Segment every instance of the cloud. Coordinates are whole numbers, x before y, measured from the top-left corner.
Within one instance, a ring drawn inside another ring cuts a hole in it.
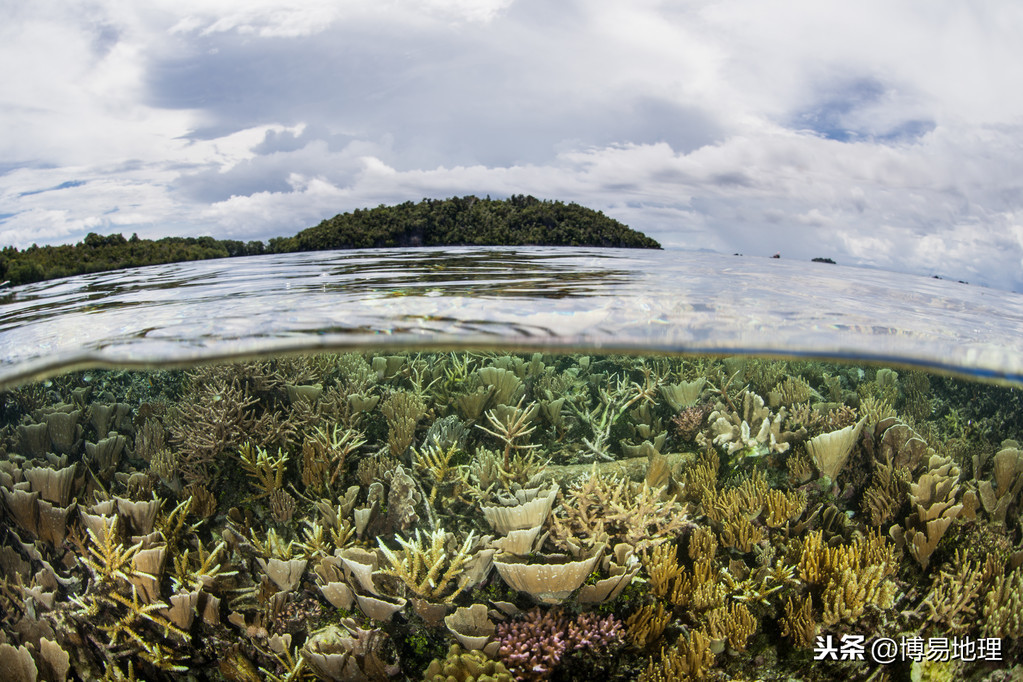
[[[730,0],[679,4],[661,1],[423,0],[284,1],[166,0],[138,5],[93,0],[66,12],[46,1],[20,5],[0,30],[0,58],[25,66],[0,75],[0,123],[8,133],[0,141],[0,242],[20,245],[80,240],[87,231],[228,236],[253,240],[288,234],[341,211],[428,196],[531,194],[583,203],[622,220],[670,245],[795,258],[827,256],[836,260],[1023,289],[1023,166],[1019,149],[1023,133],[1022,5],[1005,0],[975,5],[939,3],[923,7],[877,1],[840,5],[803,0]]]

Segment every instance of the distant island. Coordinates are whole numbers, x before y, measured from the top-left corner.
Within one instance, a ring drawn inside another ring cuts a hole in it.
[[[0,250],[0,282],[16,285],[80,274],[167,263],[266,254],[340,249],[454,246],[586,246],[660,249],[660,243],[597,211],[572,203],[536,199],[532,196],[514,195],[505,200],[481,199],[471,195],[440,200],[429,199],[339,214],[291,237],[272,238],[265,244],[261,241],[218,240],[211,237],[168,237],[156,240],[140,239],[136,234],[126,240],[122,234],[100,235],[91,233],[75,245],[32,247],[22,250],[7,246]]]

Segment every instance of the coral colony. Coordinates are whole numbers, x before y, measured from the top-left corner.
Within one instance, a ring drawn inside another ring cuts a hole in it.
[[[0,675],[3,680],[581,680],[859,679],[1006,679],[1023,673],[1023,546],[1021,542],[1022,449],[1023,403],[1018,391],[910,371],[748,358],[612,357],[470,353],[297,356],[179,370],[77,372],[0,393]]]

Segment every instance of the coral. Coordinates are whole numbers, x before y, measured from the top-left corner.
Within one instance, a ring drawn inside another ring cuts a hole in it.
[[[240,448],[238,456],[244,470],[253,478],[259,491],[254,500],[269,496],[282,488],[284,475],[288,460],[288,454],[280,449],[276,457],[269,455],[265,449],[246,443]]]
[[[806,507],[807,500],[805,494],[801,492],[791,492],[787,493],[776,489],[770,489],[764,496],[763,504],[764,514],[764,520],[767,526],[774,528],[781,527],[802,515]]]
[[[293,517],[296,506],[296,500],[291,494],[282,489],[278,489],[269,494],[269,504],[272,517],[277,524],[284,524],[290,521]]]
[[[127,548],[118,541],[118,532],[119,516],[114,516],[108,520],[101,520],[100,532],[95,532],[91,527],[86,530],[91,541],[87,549],[90,556],[83,556],[82,560],[93,572],[98,582],[103,583],[111,583],[117,578],[127,581],[132,570],[131,565],[132,560],[142,547],[141,542]]]
[[[782,407],[774,416],[760,396],[745,388],[736,397],[742,399],[742,409],[736,409],[729,398],[727,405],[719,402],[707,418],[713,438],[712,443],[723,448],[728,454],[749,457],[757,457],[772,453],[783,453],[788,451],[792,443],[805,437],[805,427],[795,432],[781,430],[787,415],[786,408]],[[701,433],[697,440],[701,445],[710,441]]]
[[[808,593],[802,601],[794,602],[790,595],[785,606],[785,616],[781,618],[782,634],[791,639],[794,645],[800,648],[809,648],[814,644],[817,628],[812,609],[812,598]]]
[[[725,587],[719,580],[720,571],[717,567],[715,561],[710,558],[702,558],[694,561],[692,569],[684,571],[675,578],[669,598],[673,604],[681,606],[688,606],[695,609],[704,610],[723,605],[724,599],[727,592]]]
[[[695,380],[678,384],[660,384],[659,389],[661,394],[673,411],[682,413],[693,406],[699,399],[706,382],[705,378],[701,377]]]
[[[625,634],[629,642],[636,648],[645,649],[660,639],[666,626],[671,619],[671,611],[665,611],[663,602],[657,602],[653,604],[648,604],[641,607],[630,616],[625,622]]]
[[[465,579],[455,582],[464,572],[473,555],[471,553],[476,544],[474,535],[471,531],[459,547],[452,536],[439,528],[424,539],[417,529],[415,541],[405,540],[398,536],[394,537],[402,549],[393,552],[378,537],[378,546],[391,567],[381,569],[381,573],[399,578],[415,594],[422,598],[449,603],[468,585]]]
[[[683,441],[693,441],[699,432],[712,408],[707,404],[687,406],[678,412],[672,420],[672,424],[676,432]]]
[[[413,393],[406,391],[400,390],[394,392],[382,401],[381,410],[385,417],[388,427],[388,446],[391,454],[396,457],[402,456],[413,442],[417,422],[426,414],[426,407],[420,398]]]
[[[197,375],[190,395],[172,411],[170,427],[171,442],[178,447],[178,469],[188,482],[207,483],[210,479],[210,468],[221,454],[240,445],[251,437],[256,421],[253,408],[259,399],[247,395],[236,377],[231,383],[221,378],[210,381],[202,381]]]
[[[526,408],[522,408],[522,397],[514,407],[500,405],[496,409],[486,411],[486,417],[495,431],[478,424],[478,428],[499,439],[505,444],[503,455],[504,466],[508,467],[511,454],[523,450],[528,450],[540,447],[536,444],[523,444],[516,441],[525,438],[535,431],[536,427],[529,425],[539,411],[536,403],[530,403]]]
[[[871,395],[865,397],[860,401],[859,410],[860,414],[865,418],[868,424],[876,424],[880,422],[897,416],[895,409],[890,403]]]
[[[929,463],[929,468],[918,480],[910,485],[910,499],[916,510],[906,519],[904,528],[897,525],[890,528],[890,535],[899,543],[903,545],[925,570],[931,555],[961,509],[963,504],[955,504],[960,471],[951,461],[932,454]]]
[[[768,394],[769,402],[772,407],[785,406],[790,408],[801,403],[806,403],[813,399],[820,400],[820,396],[802,377],[794,376],[789,376],[774,387]]]
[[[982,632],[984,636],[1017,639],[1023,638],[1023,568],[1017,568],[1007,575],[999,575],[995,577],[993,586],[984,599],[982,614]]]
[[[897,565],[892,545],[888,544],[880,534],[872,532],[865,536],[857,536],[851,544],[831,546],[824,543],[822,531],[812,531],[804,537],[798,567],[800,578],[808,583],[823,587],[822,601],[823,607],[822,624],[832,625],[841,621],[854,624],[868,607],[883,609],[891,608],[895,594],[895,585],[889,577],[895,573]]]
[[[359,627],[350,619],[343,619],[340,627],[331,625],[312,634],[306,641],[301,651],[301,657],[309,667],[320,679],[336,682],[351,680],[386,680],[397,673],[397,666],[387,663],[384,653],[387,636],[381,629],[367,630]]]
[[[520,379],[511,371],[498,367],[483,367],[476,372],[481,383],[492,390],[494,402],[498,405],[512,405],[523,397],[525,388]]]
[[[927,619],[932,622],[944,624],[950,628],[952,632],[963,633],[973,627],[976,614],[976,601],[982,590],[985,581],[982,569],[979,563],[970,561],[957,550],[953,564],[954,572],[941,570],[934,580],[931,589],[919,608],[927,610]]]
[[[499,624],[497,629],[498,657],[519,680],[546,680],[566,656],[577,651],[598,651],[619,643],[623,635],[621,623],[611,615],[601,618],[592,613],[581,614],[572,619],[559,610],[543,611],[534,608],[523,619]]]
[[[666,598],[671,591],[672,583],[683,573],[683,567],[677,562],[677,548],[674,544],[664,543],[653,547],[648,554],[644,555],[643,564],[648,574],[651,594],[659,598]]]
[[[831,481],[835,480],[847,461],[865,423],[865,418],[854,424],[833,432],[822,434],[810,439],[806,442],[806,448],[821,474]]]
[[[652,658],[647,667],[639,677],[637,682],[683,682],[704,677],[714,661],[714,655],[710,649],[711,640],[702,630],[692,630],[688,638],[682,636],[673,649],[662,650],[660,662],[655,663]]]
[[[445,659],[434,659],[427,668],[423,677],[424,682],[511,682],[515,679],[503,663],[491,660],[481,652],[477,651],[464,652],[458,644],[451,644]]]
[[[747,641],[755,632],[757,628],[757,622],[745,604],[737,603],[727,607],[719,607],[706,612],[707,626],[707,633],[712,640],[727,640],[730,647],[735,650],[740,651],[745,650]]]
[[[494,566],[506,584],[518,591],[529,594],[534,600],[547,604],[557,604],[562,602],[578,589],[589,576],[593,573],[598,561],[602,558],[603,545],[599,545],[591,556],[575,561],[567,561],[565,556],[540,556],[541,563],[531,563],[515,557],[502,557],[494,562]]]
[[[551,540],[560,547],[567,549],[577,542],[589,547],[601,543],[626,542],[638,551],[661,542],[687,525],[687,517],[682,506],[672,497],[665,498],[644,483],[637,486],[622,478],[601,474],[595,469],[572,486],[561,504],[560,512],[551,518]]]
[[[993,459],[994,486],[989,480],[980,480],[977,485],[980,500],[986,512],[998,523],[1004,523],[1009,506],[1014,502],[1023,486],[1023,453],[1015,442],[1009,441],[996,453]]]
[[[706,492],[715,490],[717,482],[717,473],[720,466],[720,461],[715,449],[706,449],[701,452],[696,461],[682,471],[682,493],[685,498],[692,501],[700,501]]]
[[[1019,550],[1023,447],[1003,439],[1019,430],[1018,392],[941,377],[832,366],[814,361],[767,363],[739,357],[690,359],[462,352],[360,356],[298,357],[147,373],[91,370],[0,395],[0,647],[27,652],[42,679],[164,679],[216,675],[215,659],[229,679],[417,679],[432,656],[426,679],[630,679],[669,680],[790,675],[805,662],[805,677],[820,678],[845,667],[809,661],[817,633],[916,638],[1000,637],[1006,661],[1017,655],[1023,635],[1023,562]],[[807,484],[832,458],[821,453],[835,432],[851,433],[848,462],[829,471],[844,485]],[[515,666],[497,659],[498,625],[519,637]],[[957,661],[957,675],[991,675],[995,665]],[[338,609],[381,629],[338,623]],[[628,618],[591,637],[608,612]],[[896,404],[912,426],[884,413]],[[542,605],[523,620],[530,601]]]
[[[444,618],[444,624],[460,643],[468,649],[477,650],[484,648],[496,631],[496,626],[489,617],[487,607],[480,603],[476,603],[469,607],[459,607],[451,614]]]
[[[865,491],[862,503],[863,511],[868,514],[869,522],[872,526],[877,527],[891,520],[894,514],[901,505],[900,492],[904,484],[908,484],[909,471],[904,468],[896,470],[891,462],[886,463],[874,462],[874,467],[871,486]]]
[[[890,462],[896,468],[904,467],[912,472],[919,466],[927,462],[928,458],[933,452],[928,446],[925,440],[909,426],[894,417],[883,419],[875,424],[873,430],[869,430],[864,434],[863,445],[876,462]]]

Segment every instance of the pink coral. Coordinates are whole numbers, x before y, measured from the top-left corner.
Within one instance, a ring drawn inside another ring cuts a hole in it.
[[[572,652],[587,649],[593,650],[606,647],[621,641],[622,631],[621,622],[610,615],[602,619],[592,613],[581,614],[572,619],[564,615],[560,608],[545,612],[537,608],[529,612],[522,620],[498,624],[497,630],[498,656],[520,681],[546,680],[564,657]]]

